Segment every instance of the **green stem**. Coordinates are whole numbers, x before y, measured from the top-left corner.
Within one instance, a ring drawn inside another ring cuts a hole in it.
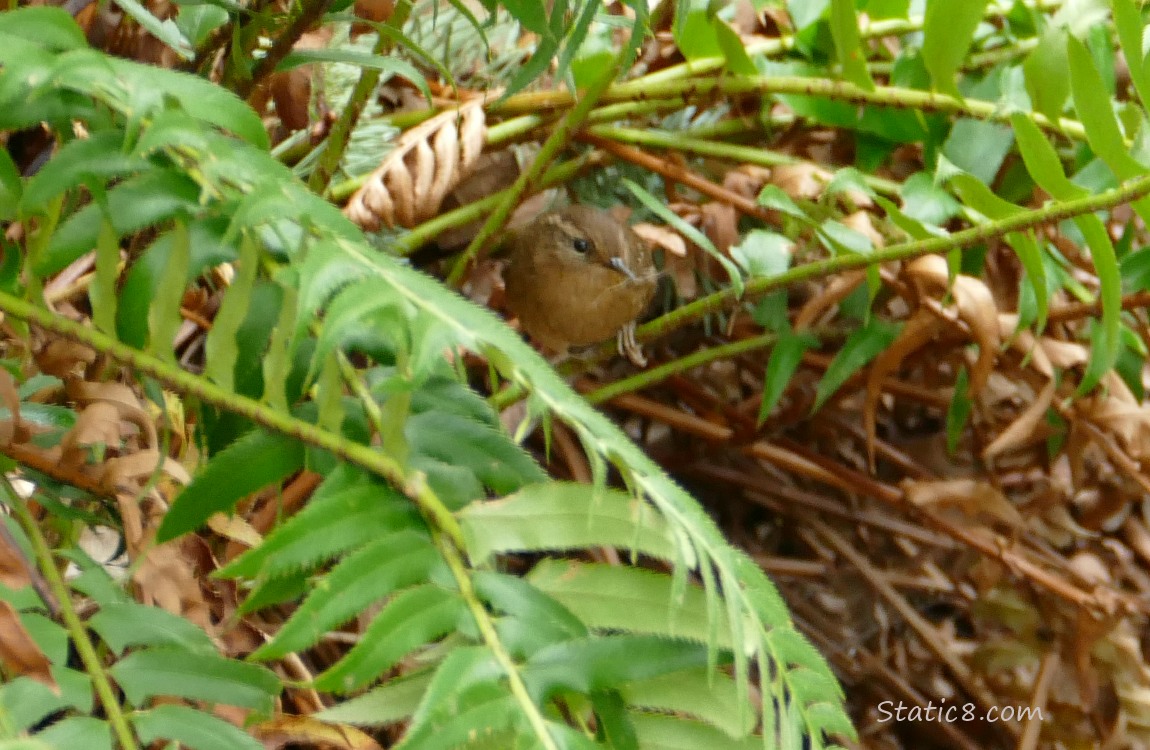
[[[377,448],[361,444],[270,407],[254,399],[231,392],[152,355],[135,349],[108,336],[6,293],[0,291],[0,311],[98,351],[134,371],[154,378],[174,391],[244,417],[266,428],[326,451],[387,481],[410,498],[431,522],[460,548],[464,548],[464,539],[457,520],[425,482],[421,472],[409,476],[400,463]]]
[[[754,299],[767,293],[802,281],[889,262],[911,259],[932,254],[941,254],[975,245],[997,237],[1131,202],[1150,193],[1150,174],[1128,182],[1116,189],[1074,200],[1055,203],[955,233],[949,236],[896,244],[870,254],[850,254],[809,263],[775,276],[752,279],[745,284],[744,300]],[[639,328],[636,332],[637,340],[651,340],[729,306],[740,300],[731,289],[725,289],[692,302]]]
[[[316,165],[308,181],[309,188],[318,195],[325,192],[345,153],[352,133],[370,97],[378,85],[382,72],[376,68],[364,68],[338,118],[332,126]],[[410,0],[401,0],[386,23],[393,28],[401,28],[409,16],[412,6]],[[378,56],[385,54],[393,47],[393,39],[377,31],[377,39],[371,54]]]
[[[56,565],[52,552],[35,519],[22,498],[15,490],[5,476],[3,483],[8,505],[22,526],[31,544],[40,569],[58,603],[61,616],[86,672],[89,676],[122,750],[136,750],[138,746],[115,692],[110,679],[84,625],[72,604],[71,595]]]
[[[777,342],[778,336],[774,332],[699,350],[659,366],[641,371],[627,378],[622,379],[600,388],[585,395],[586,400],[593,404],[602,403],[623,394],[644,389],[675,375],[717,360],[733,357],[757,349],[772,346]]]
[[[532,184],[536,183],[582,125],[599,99],[615,79],[623,58],[628,53],[624,47],[616,58],[584,92],[582,97],[563,119],[544,143],[534,161],[504,193],[501,200],[476,236],[456,261],[447,279],[449,284],[458,286],[471,263],[485,249],[496,233],[502,229],[514,208]]]
[[[769,167],[802,163],[808,163],[795,157],[765,149],[696,138],[684,133],[657,130],[641,129],[600,125],[589,128],[591,134],[623,143],[692,152],[701,155],[725,159],[731,161]],[[864,174],[863,181],[878,193],[890,196],[899,196],[901,188],[897,182]]]
[[[1011,113],[1004,111],[994,102],[960,98],[942,94],[900,87],[878,86],[869,91],[849,82],[797,76],[726,76],[720,77],[651,83],[642,80],[616,85],[604,93],[603,101],[659,99],[680,97],[684,102],[754,94],[811,96],[857,104],[912,109],[922,112],[935,112],[1009,124]],[[1032,120],[1042,129],[1062,134],[1074,140],[1085,140],[1085,130],[1080,122],[1066,118],[1053,121],[1040,113],[1028,113]],[[553,92],[557,99],[567,95],[563,92]]]
[[[540,747],[550,750],[559,750],[548,728],[546,720],[533,700],[523,680],[519,666],[503,644],[490,613],[475,592],[470,573],[456,546],[440,543],[438,547],[446,560],[463,598],[472,614],[482,638],[506,674],[510,691],[523,711],[537,738]]]

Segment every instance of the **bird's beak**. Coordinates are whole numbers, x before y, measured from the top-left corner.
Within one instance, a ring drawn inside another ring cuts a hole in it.
[[[621,257],[616,256],[611,258],[609,262],[610,266],[626,276],[633,281],[639,282],[638,277],[633,273]]]

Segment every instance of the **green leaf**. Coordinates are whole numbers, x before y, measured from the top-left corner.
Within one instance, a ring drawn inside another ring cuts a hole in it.
[[[856,7],[855,0],[832,0],[830,21],[832,36],[834,40],[837,58],[842,68],[842,75],[844,79],[868,91],[874,90],[874,84],[867,66],[866,53],[862,43],[858,25],[859,16]]]
[[[817,234],[820,241],[835,255],[844,253],[866,255],[871,254],[874,249],[873,242],[868,236],[833,219],[827,219],[817,228]]]
[[[412,415],[406,422],[405,433],[414,455],[469,469],[489,489],[498,494],[506,494],[519,490],[526,484],[545,481],[546,475],[532,456],[515,443],[503,432],[487,423],[437,410]]]
[[[1038,44],[1029,54],[1023,64],[1023,68],[1027,90],[1034,108],[1056,123],[1060,118],[1067,98],[1070,92],[1069,65],[1067,54],[1067,32],[1063,27],[1048,25],[1041,36]]]
[[[650,636],[622,634],[594,637],[557,644],[537,652],[523,667],[523,678],[531,694],[538,700],[545,700],[563,689],[587,694],[599,690],[616,688],[626,683],[687,669],[707,665],[706,647]]]
[[[1135,290],[1150,289],[1150,247],[1144,247],[1123,257],[1120,264],[1120,274],[1125,286],[1129,289]]]
[[[426,79],[410,62],[394,56],[381,56],[349,49],[323,48],[325,49],[297,49],[287,54],[277,67],[277,71],[286,71],[298,66],[316,62],[349,64],[363,68],[378,70],[385,74],[398,76],[412,83],[430,103],[431,92]]]
[[[795,203],[793,199],[781,188],[772,184],[768,184],[761,191],[757,198],[757,202],[763,207],[774,210],[805,222],[810,222],[811,220],[807,213]]]
[[[956,122],[943,146],[943,152],[946,158],[965,171],[973,175],[986,184],[993,183],[998,172],[1013,143],[1013,133],[1008,127],[994,123],[963,118]]]
[[[133,602],[105,604],[87,623],[114,652],[119,653],[132,646],[173,646],[195,654],[216,654],[216,648],[211,639],[202,629],[188,620],[157,607],[146,606]]]
[[[497,622],[498,630],[510,653],[518,659],[526,658],[544,646],[589,634],[587,628],[576,616],[554,599],[522,579],[511,575],[482,571],[474,575],[476,593],[495,610],[508,615]]]
[[[590,629],[639,633],[705,644],[709,642],[713,624],[719,628],[717,647],[730,649],[726,618],[719,612],[717,624],[710,621],[703,588],[688,586],[680,593],[675,593],[672,576],[639,568],[580,563],[569,561],[544,560],[534,568],[528,578],[530,583],[572,612]]]
[[[61,665],[67,663],[69,642],[67,631],[50,619],[34,611],[20,611],[18,615],[21,623],[32,639],[52,664]]]
[[[5,717],[5,729],[8,733],[17,734],[30,728],[54,712],[65,708],[69,705],[64,696],[58,696],[46,685],[29,677],[19,676],[0,685],[0,710]]]
[[[648,505],[616,490],[577,483],[548,482],[530,485],[499,501],[473,503],[458,514],[470,557],[478,564],[498,553],[577,549],[602,546],[631,549],[659,559],[674,560],[674,541],[664,520]]]
[[[759,71],[748,55],[744,43],[732,27],[730,26],[716,15],[711,17],[711,24],[713,28],[716,42],[726,62],[726,67],[730,72],[740,75],[756,75]]]
[[[17,216],[17,206],[21,203],[24,187],[19,171],[7,149],[2,149],[0,153],[0,221],[13,221]]]
[[[153,648],[131,653],[112,666],[109,670],[132,704],[140,706],[153,697],[172,696],[249,708],[265,713],[271,711],[273,699],[282,689],[279,678],[271,671],[259,666],[216,655],[202,654],[175,648]]]
[[[255,651],[250,658],[257,660],[276,659],[294,651],[301,651],[315,644],[328,631],[344,623],[395,591],[426,580],[435,566],[443,561],[427,536],[408,531],[401,531],[380,538],[349,555],[322,578],[271,641]]]
[[[89,297],[93,311],[92,315],[93,323],[98,330],[107,335],[114,336],[116,331],[116,284],[119,271],[120,249],[114,230],[110,223],[106,221],[98,239],[96,250],[95,273],[89,289]]]
[[[917,172],[906,180],[901,187],[902,212],[905,216],[927,225],[942,226],[961,212],[961,205],[945,190],[937,184],[928,172]],[[899,222],[898,217],[891,215],[892,220],[911,236],[916,239],[926,239],[930,234],[924,230],[920,235],[918,228],[913,229]],[[887,210],[880,195],[876,200]]]
[[[211,714],[184,705],[160,705],[148,710],[131,714],[130,719],[142,743],[150,745],[161,740],[174,740],[190,750],[260,750],[266,746],[241,729]]]
[[[736,682],[721,672],[698,669],[692,669],[625,684],[620,691],[630,706],[666,714],[673,714],[700,719],[720,730],[729,738],[746,738],[755,727],[757,712],[746,695],[740,696]],[[746,710],[732,710],[743,703]]]
[[[22,215],[42,214],[48,210],[49,203],[64,193],[91,182],[104,182],[123,177],[151,167],[146,161],[124,153],[123,134],[116,129],[92,134],[89,138],[72,140],[59,149],[54,155],[26,184],[20,206]]]
[[[232,446],[212,457],[203,470],[177,497],[168,513],[164,517],[157,535],[159,541],[166,541],[196,529],[214,513],[228,511],[242,498],[269,485],[282,480],[303,466],[304,452],[302,444],[292,437],[255,430]]]
[[[519,737],[532,738],[538,737],[524,719],[522,706],[506,688],[497,685],[485,684],[473,688],[456,697],[445,710],[436,711],[425,724],[410,728],[402,742],[396,746],[396,750],[452,750],[475,747],[479,750],[501,750],[514,747]],[[601,750],[598,746],[591,744],[591,750]],[[548,728],[554,736],[553,726],[549,724]],[[527,747],[537,747],[528,743]]]
[[[953,455],[957,448],[960,440],[968,422],[973,403],[969,393],[969,377],[967,369],[964,367],[959,370],[948,409],[946,419],[947,449],[949,455]]]
[[[313,495],[307,506],[268,536],[262,545],[245,553],[216,573],[222,577],[278,577],[301,570],[346,551],[354,549],[387,534],[406,529],[424,530],[421,518],[412,503],[387,484],[371,479],[345,465],[331,474]]]
[[[757,422],[761,425],[775,408],[802,360],[802,356],[808,351],[819,346],[819,340],[810,333],[785,331],[779,334],[778,340],[772,348],[766,369]]]
[[[18,676],[0,685],[0,711],[5,715],[7,732],[17,733],[38,724],[51,714],[69,707],[83,713],[92,712],[92,681],[85,673],[58,666],[51,666],[52,677],[61,688],[60,696],[42,682],[23,676]]]
[[[706,7],[699,7],[697,3],[684,2],[676,4],[676,22],[672,30],[673,39],[680,52],[686,60],[690,61],[723,56],[716,34],[715,27],[712,23],[712,15]]]
[[[359,726],[381,726],[409,718],[415,711],[426,692],[432,677],[432,672],[419,672],[388,681],[382,686],[340,702],[315,714],[316,718],[329,722]]]
[[[457,594],[432,585],[424,585],[403,591],[391,599],[364,632],[363,637],[349,652],[315,680],[316,687],[321,690],[343,693],[357,689],[376,679],[408,653],[455,630],[459,618],[468,611]]]
[[[1144,112],[1150,105],[1150,77],[1146,68],[1146,57],[1143,45],[1143,24],[1140,6],[1135,4],[1134,0],[1112,0],[1113,19],[1120,43],[1121,49],[1126,60],[1131,80],[1141,102]]]
[[[879,353],[891,345],[897,337],[897,327],[876,317],[865,327],[852,332],[830,364],[823,378],[819,383],[816,394],[816,400],[812,411],[816,411],[853,375],[860,370]]]
[[[213,380],[222,388],[228,391],[235,391],[235,370],[239,355],[239,332],[248,312],[257,275],[259,262],[259,247],[252,238],[245,235],[241,240],[239,257],[234,278],[226,293],[213,322],[212,330],[208,332],[205,343],[205,375]]]
[[[1029,173],[1036,183],[1057,200],[1074,200],[1088,195],[1088,191],[1074,184],[1067,179],[1059,156],[1054,147],[1031,119],[1021,114],[1016,114],[1010,119],[1020,153]]]
[[[558,41],[544,36],[527,62],[520,66],[518,71],[507,85],[501,99],[505,99],[513,94],[518,92],[531,83],[548,69],[559,47]]]
[[[83,32],[70,14],[62,8],[51,6],[13,7],[0,14],[0,33],[8,34],[30,40],[48,50],[57,51],[86,47],[87,42]]]
[[[795,243],[785,236],[765,230],[756,229],[747,233],[741,242],[729,250],[732,258],[750,277],[769,277],[783,273],[789,268]]]
[[[492,694],[502,694],[506,688],[501,684],[506,675],[505,670],[487,647],[479,646],[468,646],[455,649],[443,660],[435,671],[412,717],[410,733],[417,734],[420,728],[435,723],[437,716],[450,715],[460,703],[466,701],[469,693],[481,692]]]
[[[148,310],[148,322],[150,334],[147,350],[157,358],[175,365],[174,342],[183,320],[180,310],[186,289],[191,250],[190,234],[187,225],[179,220],[172,230],[171,252],[167,257],[163,273],[160,277],[156,295]]]
[[[1131,157],[1125,138],[1121,132],[1109,97],[1101,77],[1086,46],[1076,38],[1070,36],[1067,41],[1071,84],[1077,114],[1082,123],[1091,148],[1113,171],[1121,181],[1143,175],[1147,170]]]
[[[790,17],[796,29],[801,32],[818,22],[824,15],[830,4],[830,0],[787,0],[787,9]]]
[[[1088,393],[1115,364],[1120,350],[1121,305],[1121,277],[1113,245],[1101,220],[1092,214],[1075,217],[1075,222],[1085,237],[1099,281],[1102,312],[1101,325],[1094,333],[1090,358],[1085,375],[1076,392],[1079,396]]]
[[[624,179],[623,184],[644,206],[706,252],[718,262],[726,272],[736,295],[741,297],[744,287],[744,280],[738,269],[731,260],[719,252],[709,238],[695,227],[689,224],[671,210],[666,205],[643,188],[629,179]]]
[[[504,2],[503,6],[512,17],[521,24],[524,28],[541,36],[550,36],[550,27],[548,22],[547,7],[542,0],[510,0]]]
[[[226,9],[206,2],[202,4],[182,6],[175,21],[178,28],[193,48],[198,48],[210,38],[212,32],[219,28],[228,21],[229,15]]]
[[[181,172],[173,170],[153,170],[129,178],[107,191],[107,218],[120,236],[160,224],[173,218],[190,216],[199,206],[199,188]],[[34,270],[38,275],[49,276],[58,272],[95,246],[105,218],[105,212],[98,203],[93,202],[78,211],[62,224],[52,238],[45,253],[35,260]]]
[[[86,750],[113,750],[111,729],[105,721],[90,717],[70,716],[53,723],[42,731],[37,733],[36,738],[46,743],[49,748],[82,748]],[[0,748],[6,747],[0,742]]]
[[[175,232],[165,232],[155,239],[131,265],[121,287],[117,312],[117,333],[122,342],[144,349],[149,339],[148,317],[151,306],[156,297],[166,270],[169,258],[174,252]],[[235,260],[235,250],[221,239],[225,228],[218,219],[188,222],[190,256],[184,282],[185,286],[205,271],[221,263]]]
[[[923,31],[922,55],[925,66],[930,73],[935,89],[943,93],[960,96],[955,81],[955,75],[963,61],[986,8],[987,0],[927,0]]]
[[[635,713],[631,717],[640,741],[640,746],[645,750],[696,750],[703,748],[710,750],[761,750],[764,746],[763,739],[759,737],[735,738],[706,724],[687,720],[679,716],[658,715]],[[707,677],[703,676],[697,679],[705,681]]]
[[[161,20],[150,13],[148,9],[136,0],[113,0],[120,8],[150,34],[164,44],[185,61],[194,59],[195,55],[190,42],[185,38],[178,25],[171,19]]]

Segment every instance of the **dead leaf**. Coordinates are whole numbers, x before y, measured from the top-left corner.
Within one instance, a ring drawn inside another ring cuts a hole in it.
[[[339,750],[382,750],[381,746],[362,730],[346,725],[326,723],[309,716],[299,716],[281,715],[275,719],[257,724],[251,728],[253,735],[262,742],[267,750],[281,750],[291,745],[319,746],[330,747]]]
[[[663,249],[674,256],[685,257],[687,253],[686,243],[683,237],[672,229],[664,225],[657,225],[649,223],[638,223],[631,227],[636,234],[649,244]]]
[[[930,255],[918,258],[908,263],[905,269],[906,274],[920,285],[944,293],[949,289],[961,319],[966,323],[979,346],[979,354],[975,365],[971,368],[970,385],[971,392],[977,392],[982,389],[993,368],[1001,341],[999,335],[998,310],[992,294],[983,281],[960,273],[950,282],[946,260],[940,256]]]
[[[1053,400],[1055,392],[1055,384],[1052,380],[1047,382],[1037,396],[1019,416],[983,450],[983,457],[987,459],[991,458],[1034,441],[1037,428],[1043,422],[1046,412]]]
[[[22,588],[32,583],[27,561],[22,551],[12,545],[12,540],[9,534],[0,534],[0,583],[14,590]]]
[[[28,676],[49,687],[55,694],[60,695],[60,689],[50,672],[50,662],[25,628],[18,614],[9,602],[0,599],[0,660],[10,675]]]
[[[1025,521],[1013,504],[997,489],[988,483],[972,479],[961,478],[957,479],[919,481],[905,479],[900,485],[908,502],[920,508],[957,508],[969,517],[974,518],[981,514],[1000,520],[1015,529],[1025,529]]]
[[[793,199],[800,200],[813,200],[819,197],[832,177],[831,173],[811,162],[802,162],[793,164],[777,166],[772,169],[769,181]]]

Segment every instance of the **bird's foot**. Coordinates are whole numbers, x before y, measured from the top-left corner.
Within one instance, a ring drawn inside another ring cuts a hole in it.
[[[626,325],[619,330],[617,336],[617,346],[620,354],[626,356],[631,363],[640,368],[646,367],[648,360],[644,355],[641,346],[637,341],[635,337],[635,333],[636,325],[634,321]]]

